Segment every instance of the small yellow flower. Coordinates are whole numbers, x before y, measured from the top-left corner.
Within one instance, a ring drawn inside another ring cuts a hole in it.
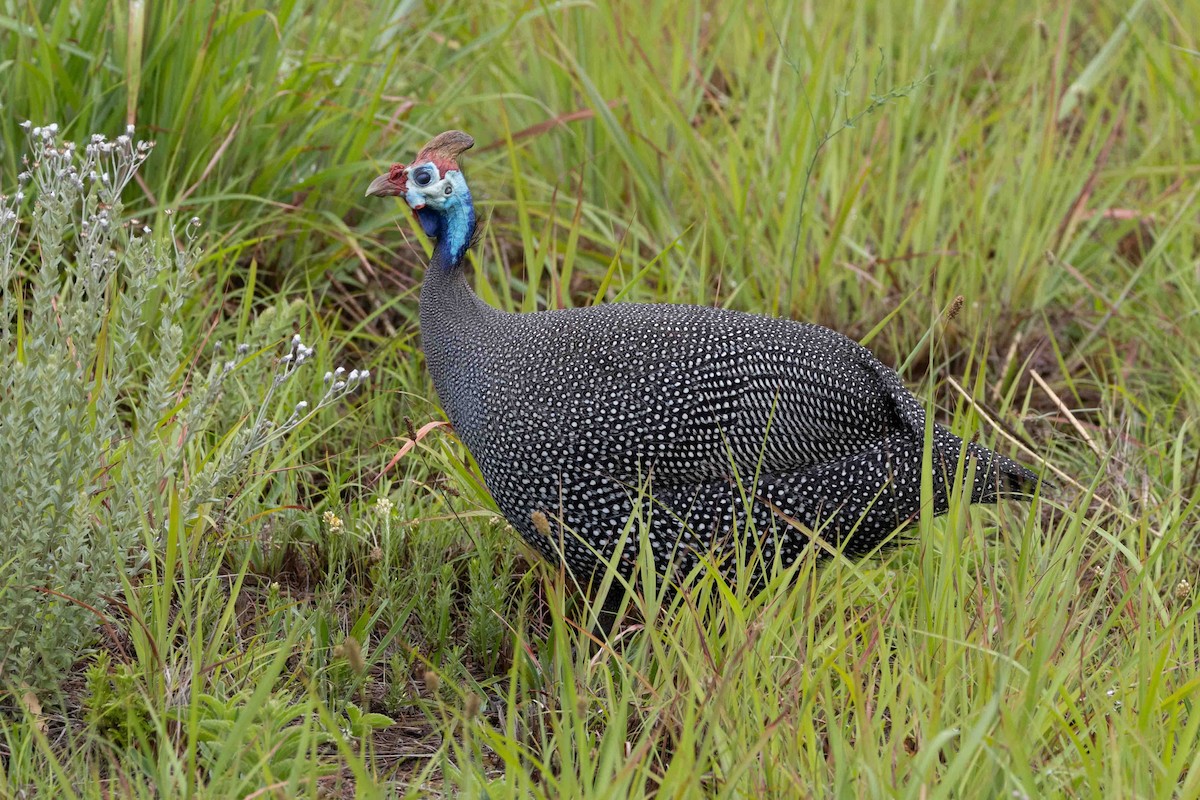
[[[344,531],[344,524],[343,520],[331,511],[325,511],[322,518],[332,534],[338,534]]]

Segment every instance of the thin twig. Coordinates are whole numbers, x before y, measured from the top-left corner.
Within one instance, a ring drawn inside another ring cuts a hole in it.
[[[374,482],[378,482],[410,451],[429,433],[439,428],[451,428],[450,423],[443,421],[434,420],[427,423],[418,430],[413,438],[403,437],[399,440],[403,443],[396,454],[375,478]]]
[[[1103,453],[1092,437],[1067,406],[1040,375],[1034,370],[1030,370],[1030,374],[1033,379],[1050,398],[1079,434],[1086,444],[1098,457],[1103,458]]]
[[[857,50],[843,81],[843,85],[837,90],[832,113],[833,121],[816,142],[812,155],[808,161],[802,185],[788,267],[789,281],[789,292],[788,301],[790,306],[795,280],[795,270],[810,185],[819,158],[827,144],[845,130],[853,128],[864,118],[891,101],[905,97],[932,77],[932,72],[899,88],[893,88],[881,93],[879,87],[884,65],[884,54],[881,48],[879,65],[876,69],[870,103],[852,116],[846,112],[844,98],[849,96],[848,88],[853,74],[859,63],[859,56]],[[815,132],[817,121],[799,66],[788,57],[784,40],[768,8],[767,15],[779,47],[781,58],[795,73],[799,79],[807,110]],[[843,114],[843,121],[835,128],[836,118]]]
[[[995,419],[952,377],[947,377],[947,381],[954,390],[958,392],[985,422],[994,429],[1000,436],[1013,444],[1023,453],[1049,470],[1064,483],[1086,494],[1089,490],[1067,473],[1057,467],[1019,439],[1011,434]],[[1128,512],[1115,506],[1100,496],[1093,493],[1091,498],[1104,508],[1133,524],[1139,524],[1141,521]],[[1162,531],[1151,530],[1157,539],[1162,537]]]
[[[191,186],[184,191],[177,201],[177,205],[182,205],[205,180],[216,166],[225,151],[232,141],[240,126],[239,120],[233,126],[212,156],[199,177]]]

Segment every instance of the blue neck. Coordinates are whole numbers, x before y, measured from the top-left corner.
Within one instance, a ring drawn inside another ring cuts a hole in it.
[[[436,211],[426,208],[418,213],[419,219],[427,234],[436,238],[431,266],[443,270],[453,270],[461,266],[475,229],[476,219],[471,196],[468,190],[455,195],[454,199],[443,209]]]

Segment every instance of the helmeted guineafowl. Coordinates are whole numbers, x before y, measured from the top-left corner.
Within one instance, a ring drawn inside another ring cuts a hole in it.
[[[466,133],[450,130],[431,140],[410,165],[397,164],[369,185],[368,196],[403,196],[435,246],[420,294],[420,325],[426,362],[445,413],[476,460],[500,511],[529,542],[552,561],[562,560],[585,583],[612,555],[636,508],[642,515],[657,566],[686,570],[701,556],[729,557],[740,535],[750,554],[789,563],[809,546],[809,530],[851,555],[868,553],[925,509],[941,515],[948,508],[948,476],[954,476],[964,442],[942,426],[933,428],[933,497],[923,506],[920,495],[925,419],[924,407],[867,348],[825,327],[711,307],[621,304],[517,314],[495,310],[473,294],[464,272],[464,260],[477,224],[471,194],[455,159],[474,144]],[[976,461],[970,501],[981,504],[1034,493],[1038,476],[1013,461],[971,442],[966,451]],[[619,561],[626,575],[636,561],[639,537],[635,526]]]

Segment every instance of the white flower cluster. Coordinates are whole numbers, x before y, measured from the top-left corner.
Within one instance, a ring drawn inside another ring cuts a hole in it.
[[[40,238],[38,231],[53,230],[60,240],[64,233],[72,234],[69,239],[52,245],[49,252],[41,254],[52,261],[63,250],[88,267],[82,271],[84,296],[99,298],[126,250],[116,237],[127,232],[134,238],[144,239],[150,232],[148,225],[122,226],[121,194],[151,151],[152,142],[133,142],[130,129],[114,144],[98,133],[82,146],[62,138],[58,123],[35,126],[30,120],[21,124],[28,141],[27,152],[22,157],[17,189],[11,197],[0,196],[0,288],[8,285],[14,265],[18,232],[24,229],[21,218],[24,207],[32,204],[27,222],[32,238]],[[13,303],[2,290],[6,297],[0,301],[0,333],[7,331]],[[95,309],[78,312],[84,317]]]
[[[290,379],[306,364],[314,360],[315,350],[304,343],[300,334],[295,334],[290,341],[289,349],[279,360],[270,386],[259,410],[248,446],[248,452],[260,449],[269,443],[285,435],[323,409],[361,387],[370,378],[370,370],[353,369],[347,374],[342,366],[325,374],[324,382],[326,387],[324,393],[314,406],[304,399],[296,403],[291,414],[283,423],[276,426],[268,418],[272,398],[276,390]],[[241,344],[236,348],[239,356],[249,351],[249,345]],[[232,360],[226,363],[226,370],[230,371],[237,365]]]
[[[353,369],[346,375],[344,367],[337,367],[334,371],[324,373],[324,383],[330,387],[329,391],[338,392],[343,390],[352,391],[359,385],[370,377],[370,371]]]
[[[300,334],[294,334],[291,343],[291,350],[281,358],[281,362],[285,370],[277,375],[275,379],[277,383],[285,380],[289,374],[314,356],[314,350],[303,343]]]
[[[12,197],[0,194],[0,336],[7,338],[9,327],[9,315],[11,304],[10,294],[8,288],[13,268],[13,253],[16,245],[19,220],[17,210],[24,197],[23,192],[19,191]]]
[[[113,141],[109,141],[101,134],[92,135],[91,140],[85,147],[85,154],[95,159],[99,170],[93,169],[89,171],[89,176],[93,181],[98,180],[106,186],[110,185],[119,192],[132,178],[137,167],[149,154],[154,145],[152,141],[139,140],[135,143],[132,138],[135,129],[133,125],[128,125],[125,134],[120,135]]]
[[[390,517],[395,505],[388,497],[381,496],[377,498],[374,509],[377,515],[381,518],[386,520]]]
[[[23,159],[25,170],[18,175],[19,189],[13,199],[13,204],[0,206],[0,222],[12,222],[16,216],[15,207],[25,199],[25,187],[32,183],[41,199],[57,202],[63,209],[73,207],[76,198],[86,198],[77,223],[84,236],[97,236],[108,232],[114,225],[112,208],[119,205],[122,192],[151,152],[154,142],[132,139],[134,128],[131,124],[115,141],[110,141],[102,134],[93,134],[80,152],[75,142],[59,139],[59,126],[56,122],[36,127],[28,120],[21,124],[29,139],[29,152]],[[151,233],[150,227],[132,221],[130,230],[145,236]]]
[[[7,230],[15,226],[18,219],[18,215],[16,209],[24,199],[24,193],[19,191],[11,197],[6,195],[0,194],[0,230]]]

